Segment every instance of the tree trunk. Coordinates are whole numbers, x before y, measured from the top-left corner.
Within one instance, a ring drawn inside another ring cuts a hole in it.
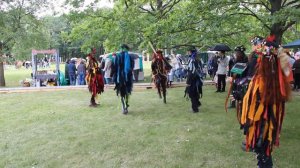
[[[271,28],[271,34],[275,35],[276,42],[279,44],[283,43],[282,42],[282,37],[284,32],[283,29],[284,24],[282,23],[274,23]]]
[[[278,31],[274,32],[276,42],[280,45],[282,45],[282,37],[284,32],[282,31]]]
[[[276,22],[278,23],[274,23],[271,27],[271,31],[270,33],[274,35],[275,35],[276,42],[279,44],[281,44],[282,40],[282,37],[284,32],[283,27],[284,29],[285,22]],[[269,0],[269,1],[271,5],[271,15],[273,15],[277,12],[284,9],[283,8],[281,5],[282,3],[282,0]]]
[[[5,87],[5,83],[4,70],[4,64],[1,60],[0,63],[0,87]]]

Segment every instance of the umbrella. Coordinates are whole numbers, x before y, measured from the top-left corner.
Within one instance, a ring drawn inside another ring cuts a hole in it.
[[[218,44],[214,46],[209,50],[212,51],[231,51],[231,50],[227,45],[223,44]]]
[[[284,47],[282,48],[293,48],[300,47],[300,39],[297,40],[292,42],[282,46]]]

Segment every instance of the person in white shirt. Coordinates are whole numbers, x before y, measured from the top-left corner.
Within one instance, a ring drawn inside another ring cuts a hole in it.
[[[140,69],[140,58],[135,58],[134,61],[134,66],[133,70],[135,82],[138,82],[138,80]]]
[[[109,85],[111,82],[111,74],[112,62],[111,58],[107,57],[106,59],[105,57],[105,65],[103,71],[104,69],[104,77],[106,85]]]
[[[226,82],[227,67],[229,63],[229,59],[225,56],[225,51],[220,51],[219,53],[219,57],[217,62],[218,64],[218,68],[216,73],[218,77],[217,87],[217,91],[215,92],[225,92]]]
[[[183,77],[183,73],[182,72],[183,70],[182,61],[180,57],[182,56],[179,54],[177,54],[175,60],[176,58],[175,69],[175,75],[177,79],[177,82],[181,82]]]

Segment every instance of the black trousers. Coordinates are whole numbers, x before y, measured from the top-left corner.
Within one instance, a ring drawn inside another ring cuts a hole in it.
[[[300,89],[300,74],[297,73],[297,75],[295,72],[294,77],[294,89]]]
[[[201,105],[200,100],[199,102],[200,97],[197,91],[195,90],[194,92],[190,92],[189,95],[191,102],[192,106],[192,110],[195,112],[198,112],[199,110],[199,106]]]
[[[218,74],[218,81],[217,85],[219,85],[217,87],[218,91],[225,91],[226,83],[226,74],[222,75],[224,74]]]
[[[134,70],[134,74],[135,82],[138,82],[139,71],[141,70],[138,69],[136,70]]]

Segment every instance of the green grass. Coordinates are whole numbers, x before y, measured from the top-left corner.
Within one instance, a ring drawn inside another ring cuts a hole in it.
[[[21,80],[25,80],[27,78],[31,78],[32,69],[26,69],[23,67],[20,69],[16,69],[11,67],[9,68],[4,70],[5,79],[6,85],[6,87],[19,87],[21,86],[20,83]]]
[[[137,90],[133,92],[130,101],[129,115],[125,116],[121,114],[121,103],[112,90],[106,90],[100,98],[101,104],[97,109],[88,107],[90,95],[87,91],[68,91],[1,94],[0,99],[1,110],[0,115],[0,167],[10,168],[21,167],[61,168],[68,167],[88,168],[108,167],[149,168],[160,167],[169,168],[224,167],[228,168],[237,167],[256,167],[256,160],[254,154],[243,152],[240,148],[243,136],[235,117],[235,113],[232,109],[227,115],[223,109],[225,94],[217,94],[212,86],[205,86],[204,91],[204,97],[202,101],[201,112],[196,114],[190,112],[190,103],[183,98],[183,88],[169,89],[166,105],[160,100],[154,90]],[[292,168],[300,166],[299,141],[300,137],[299,130],[300,129],[298,104],[300,96],[294,98],[292,102],[287,103],[287,111],[282,130],[280,148],[276,148],[273,155],[275,168]]]
[[[8,68],[4,70],[5,81],[6,83],[6,87],[21,87],[20,81],[23,80],[27,79],[25,78],[31,79],[32,68],[31,67],[27,69],[23,67],[22,67],[19,69],[15,69],[14,66],[9,66]],[[47,69],[42,68],[38,68],[38,70],[54,70],[56,69],[54,64],[52,64],[50,68],[45,68]],[[64,71],[64,64],[61,64],[60,67],[60,69],[63,73]]]

